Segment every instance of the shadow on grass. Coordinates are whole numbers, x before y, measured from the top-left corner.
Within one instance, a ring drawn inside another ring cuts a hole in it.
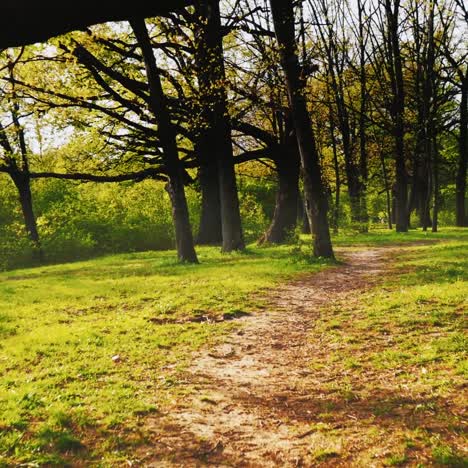
[[[423,459],[430,460],[437,465],[456,467],[467,466],[468,459],[451,446],[453,435],[462,437],[464,427],[453,414],[449,403],[440,397],[432,396],[422,396],[412,397],[389,390],[376,389],[375,393],[361,400],[355,397],[330,395],[291,396],[286,398],[284,393],[256,396],[254,388],[251,394],[241,393],[236,398],[248,412],[265,416],[265,423],[262,429],[276,433],[278,421],[287,424],[291,421],[301,422],[317,428],[297,437],[307,441],[307,437],[319,432],[334,438],[344,436],[346,430],[350,429],[354,435],[360,434],[362,444],[357,445],[353,444],[341,453],[333,453],[334,463],[343,462],[347,463],[359,455],[364,446],[371,448],[374,441],[366,440],[369,428],[373,427],[382,434],[387,448],[398,450],[402,441],[397,437],[403,433],[414,434],[415,442],[405,457],[406,461]],[[136,453],[144,454],[144,458],[139,462],[151,464],[170,460],[182,464],[204,463],[212,465],[242,466],[249,463],[248,453],[253,444],[246,443],[243,451],[239,448],[239,442],[234,435],[216,440],[208,440],[195,434],[189,426],[180,426],[176,423],[168,423],[155,417],[148,424],[153,430]],[[280,463],[284,461],[279,449],[278,453],[267,453],[268,462]],[[224,444],[231,444],[233,440],[233,446],[226,452]]]
[[[85,261],[36,268],[5,273],[0,278],[0,283],[4,283],[17,281],[56,278],[62,281],[71,281],[77,278],[85,278],[89,280],[115,279],[129,277],[170,276],[182,276],[190,272],[202,273],[218,268],[228,268],[232,266],[252,266],[276,262],[295,263],[307,265],[323,265],[333,263],[333,261],[321,258],[314,258],[307,250],[296,251],[290,246],[283,246],[279,247],[250,247],[244,251],[224,254],[217,249],[201,249],[199,256],[200,264],[191,264],[178,262],[173,251],[167,252],[148,252],[139,254],[132,254],[129,258],[126,254]]]

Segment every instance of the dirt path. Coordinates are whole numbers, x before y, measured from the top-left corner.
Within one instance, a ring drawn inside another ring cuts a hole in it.
[[[350,466],[346,461],[327,460],[327,455],[340,448],[332,446],[335,442],[318,431],[311,430],[311,417],[316,409],[315,400],[321,396],[311,396],[311,389],[323,385],[323,374],[319,378],[310,368],[310,360],[320,347],[320,343],[311,343],[308,335],[322,307],[335,299],[352,298],[375,283],[388,264],[389,247],[371,250],[340,252],[340,257],[345,259],[345,264],[311,275],[306,275],[271,292],[268,296],[270,305],[268,311],[242,318],[243,328],[229,338],[226,344],[197,355],[187,377],[197,390],[163,416],[154,417],[150,423],[151,449],[140,455],[140,463],[145,466],[296,466],[316,466],[318,460],[331,466]]]

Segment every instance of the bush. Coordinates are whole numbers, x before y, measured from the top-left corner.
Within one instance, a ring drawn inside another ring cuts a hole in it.
[[[97,254],[174,248],[174,236],[169,199],[163,184],[148,180],[137,184],[129,183],[113,184],[77,183],[51,179],[34,182],[32,187],[34,204],[43,251],[47,262],[60,262],[86,258]],[[6,202],[0,207],[0,269],[24,266],[34,263],[34,250],[26,235],[15,189],[7,179],[1,179],[0,184],[0,194]],[[192,194],[190,204],[197,205],[197,199]]]

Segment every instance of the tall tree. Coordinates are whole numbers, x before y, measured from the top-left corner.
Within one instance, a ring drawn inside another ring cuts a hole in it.
[[[366,7],[366,0],[357,0],[358,22],[357,30],[356,34],[358,42],[359,64],[359,79],[360,97],[359,120],[359,156],[360,178],[360,225],[362,231],[367,232],[368,228],[369,218],[367,204],[368,164],[367,143],[367,127],[368,123],[367,119],[368,105],[367,74],[367,68],[366,49],[368,41],[368,34],[366,30],[366,17],[368,14]]]
[[[384,40],[386,47],[386,64],[391,86],[392,98],[390,113],[392,118],[393,126],[392,132],[394,137],[395,153],[395,172],[396,176],[395,185],[395,199],[396,203],[395,222],[397,232],[406,232],[408,229],[408,216],[407,212],[408,198],[408,188],[404,140],[405,134],[405,120],[404,116],[405,104],[405,91],[403,75],[403,61],[401,52],[400,37],[401,33],[400,22],[400,8],[401,4],[400,0],[384,0],[384,11],[385,17]]]
[[[320,162],[305,96],[305,82],[301,78],[301,69],[298,58],[294,24],[294,12],[292,0],[270,0],[275,33],[278,43],[281,64],[285,74],[287,88],[290,107],[300,153],[304,182],[304,189],[306,200],[306,209],[310,224],[313,240],[313,250],[315,256],[334,258],[327,216],[327,199],[321,173]]]
[[[202,170],[209,171],[208,167],[214,163],[213,158],[216,159],[219,181],[222,235],[222,251],[227,252],[235,250],[241,250],[245,247],[242,229],[235,171],[234,166],[230,119],[227,107],[227,97],[223,47],[223,34],[218,0],[198,0],[195,4],[195,10],[198,17],[198,25],[196,33],[196,55],[198,80],[203,101],[203,117],[210,132],[204,138],[209,138],[210,150],[213,156],[208,156],[211,160],[206,163]],[[212,186],[217,186],[215,181]],[[214,170],[210,171],[215,175]]]
[[[7,131],[0,119],[0,149],[2,150],[0,154],[0,171],[9,175],[15,186],[18,192],[22,212],[26,231],[35,248],[37,258],[42,261],[43,256],[35,213],[34,214],[31,186],[30,164],[29,157],[30,153],[27,145],[24,126],[21,121],[21,106],[14,83],[15,67],[16,62],[20,59],[23,53],[24,48],[15,60],[8,54],[6,68],[8,76],[11,82],[8,87],[3,89],[1,96],[5,101],[11,124],[11,131]]]
[[[364,136],[365,108],[366,104],[365,99],[361,99],[359,113],[362,124],[360,130],[359,137],[363,144],[361,147],[364,152],[364,158],[360,152],[360,159],[356,154],[356,142],[357,138],[352,124],[353,116],[350,111],[347,95],[349,91],[346,81],[346,77],[349,73],[349,39],[346,35],[344,8],[347,6],[341,1],[328,2],[324,0],[315,0],[310,2],[315,27],[319,34],[325,70],[330,92],[327,98],[333,102],[336,115],[337,128],[341,136],[340,140],[345,164],[345,168],[352,223],[361,230],[367,230],[367,214],[363,216],[362,209],[365,205],[364,196],[364,178],[360,171],[362,167],[366,168],[365,163],[365,141]],[[361,96],[366,96],[364,88],[361,88]],[[361,82],[364,87],[365,82]]]
[[[466,204],[467,171],[468,167],[468,67],[465,63],[465,71],[460,73],[460,90],[461,92],[459,120],[459,154],[456,181],[456,222],[457,226],[468,226],[468,218]]]
[[[468,53],[463,44],[450,44],[449,36],[444,36],[441,44],[444,56],[454,72],[455,77],[453,83],[459,94],[459,109],[457,121],[459,125],[458,138],[458,154],[456,180],[456,225],[462,227],[468,226],[468,217],[466,203],[467,175],[468,163],[468,61]],[[461,14],[465,29],[465,34],[468,26],[468,10],[463,2],[464,1],[454,0]],[[446,30],[450,25],[450,18],[442,15],[441,20]]]
[[[175,227],[177,252],[179,260],[184,262],[197,263],[198,261],[194,246],[187,203],[184,188],[184,169],[179,159],[176,137],[177,132],[172,122],[167,100],[162,87],[159,73],[146,24],[143,19],[132,19],[130,22],[139,46],[142,51],[147,77],[150,100],[149,104],[158,122],[158,135],[162,149],[164,162],[169,179],[167,190],[170,196],[172,204],[172,214]]]

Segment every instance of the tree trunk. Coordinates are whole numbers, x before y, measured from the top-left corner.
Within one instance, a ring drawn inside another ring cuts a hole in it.
[[[306,202],[306,209],[310,221],[313,240],[313,252],[315,256],[334,258],[330,235],[327,216],[327,200],[321,173],[319,157],[304,94],[305,90],[304,82],[300,79],[300,68],[296,51],[296,46],[294,26],[294,16],[292,0],[270,0],[276,37],[278,42],[281,64],[285,74],[289,101],[301,158],[304,180],[304,187]]]
[[[199,228],[197,238],[197,243],[202,245],[215,244],[220,244],[222,241],[221,218],[221,209],[219,183],[219,175],[216,161],[210,160],[210,155],[214,155],[209,148],[205,150],[211,154],[200,155],[200,167],[198,171],[198,179],[200,187],[202,200],[201,201],[201,211]]]
[[[396,180],[396,211],[395,215],[396,221],[396,232],[408,232],[408,221],[407,206],[408,202],[407,183],[407,176],[405,163],[404,142],[404,131],[403,110],[404,104],[402,95],[398,95],[397,97],[398,105],[397,103],[398,111],[396,116],[395,133],[395,141],[396,151],[395,158]],[[403,80],[401,79],[400,86],[403,86]]]
[[[388,54],[387,61],[391,79],[392,91],[392,104],[391,113],[393,121],[393,133],[395,145],[395,172],[396,176],[395,185],[395,223],[397,232],[408,232],[408,216],[407,211],[408,207],[407,178],[405,161],[404,140],[405,130],[404,119],[405,99],[402,60],[400,46],[399,15],[400,0],[385,0],[385,11],[387,23],[387,32]]]
[[[297,224],[300,228],[302,234],[311,234],[310,227],[310,223],[307,214],[305,210],[305,202],[304,198],[303,193],[300,192],[298,197],[297,212],[298,213],[297,220]]]
[[[368,166],[366,145],[367,141],[366,126],[367,100],[368,96],[367,89],[366,56],[365,44],[364,19],[365,14],[362,2],[359,0],[357,1],[359,24],[358,28],[359,52],[360,58],[359,62],[360,102],[359,125],[359,142],[360,156],[359,160],[360,178],[360,207],[359,224],[361,232],[368,232],[369,220],[367,200]]]
[[[305,196],[304,197],[301,204],[303,216],[302,219],[302,225],[301,230],[302,234],[311,234],[311,225],[308,212],[307,211]]]
[[[432,141],[433,165],[434,196],[433,208],[432,225],[432,232],[438,232],[438,215],[440,204],[440,195],[439,172],[439,158],[437,142],[435,136],[430,140]]]
[[[176,245],[179,261],[193,263],[199,263],[194,247],[184,186],[184,169],[179,159],[176,138],[176,130],[171,120],[171,116],[163,90],[152,47],[144,19],[132,19],[130,23],[143,55],[149,88],[151,109],[158,122],[158,132],[161,146],[163,150],[163,158],[169,179],[166,189],[169,193],[172,205],[172,215],[175,228]]]
[[[387,217],[388,227],[391,231],[393,227],[392,224],[393,220],[392,193],[389,182],[387,169],[386,167],[384,154],[382,150],[380,150],[379,153],[382,168],[382,172],[384,180],[384,184],[386,195]]]
[[[226,252],[245,249],[242,229],[236,180],[234,167],[230,120],[227,109],[227,98],[225,86],[226,77],[225,76],[224,59],[220,13],[218,0],[200,0],[195,6],[199,24],[196,31],[197,41],[196,54],[198,78],[203,105],[204,118],[211,129],[213,138],[211,142],[212,151],[216,158],[219,177],[222,235],[222,250]]]
[[[30,186],[30,177],[26,174],[18,171],[10,173],[10,175],[18,191],[26,231],[36,250],[37,258],[39,261],[43,261],[43,253],[41,247],[40,238],[37,227],[37,223],[33,208],[32,197]]]
[[[347,157],[345,156],[345,166],[348,190],[348,194],[350,203],[351,221],[352,225],[359,230],[360,221],[361,213],[361,197],[360,188],[359,175],[356,164],[350,160],[350,156]]]
[[[334,234],[338,234],[339,224],[340,197],[341,186],[341,182],[337,150],[337,145],[336,138],[334,130],[334,125],[333,118],[331,113],[331,109],[329,109],[330,134],[331,138],[333,154],[333,162],[335,178],[335,197],[333,211],[333,230]]]
[[[430,214],[431,202],[433,186],[433,179],[434,173],[432,167],[432,161],[427,161],[427,190],[424,194],[424,198],[421,198],[420,205],[421,214],[420,218],[422,231],[423,229],[424,233],[430,225],[431,226],[432,222]]]
[[[419,219],[418,226],[422,227],[430,225],[431,221],[429,209],[431,193],[430,192],[430,182],[429,165],[424,152],[422,149],[424,144],[422,136],[417,136],[421,141],[417,143],[416,148],[415,155],[413,159],[413,164],[410,195],[408,203],[408,218],[410,218],[412,212],[416,211]],[[410,220],[408,220],[408,227],[410,224]]]
[[[460,116],[459,152],[456,182],[456,225],[462,227],[468,226],[468,222],[466,210],[466,194],[468,158],[468,67],[467,67],[461,89]]]
[[[391,223],[395,225],[396,223],[396,207],[397,203],[396,198],[396,188],[394,183],[391,190]]]
[[[427,161],[424,161],[423,165],[420,169],[420,173],[416,175],[418,176],[416,192],[417,202],[417,207],[419,215],[419,223],[421,227],[432,225],[430,214],[431,184],[430,165],[428,165]]]
[[[434,21],[434,15],[435,3],[429,3],[429,14],[427,22],[427,40],[425,66],[425,74],[423,88],[423,101],[425,128],[425,149],[426,155],[425,160],[429,162],[429,167],[432,162],[433,178],[434,199],[432,225],[432,231],[437,233],[439,201],[440,197],[439,176],[439,160],[437,142],[437,135],[438,127],[436,121],[436,114],[437,110],[436,103],[436,73],[434,69],[435,61]],[[426,212],[429,218],[429,205]],[[427,195],[428,200],[430,200],[430,191]]]
[[[293,141],[290,145],[284,146],[280,149],[283,153],[275,157],[275,161],[278,177],[278,187],[274,213],[272,221],[267,231],[261,239],[260,243],[265,242],[279,244],[285,242],[288,236],[295,227],[298,214],[299,184],[300,160],[297,147],[297,142]]]

